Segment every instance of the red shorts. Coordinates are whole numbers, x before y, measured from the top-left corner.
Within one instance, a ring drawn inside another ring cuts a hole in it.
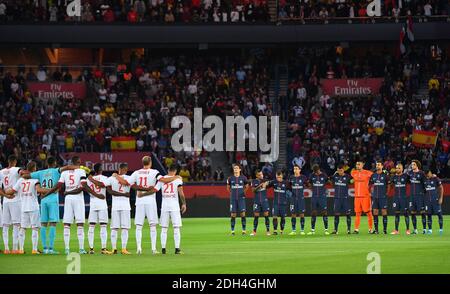
[[[360,212],[366,213],[370,211],[371,209],[371,198],[369,197],[355,197],[354,202],[354,209],[355,213],[362,213]]]

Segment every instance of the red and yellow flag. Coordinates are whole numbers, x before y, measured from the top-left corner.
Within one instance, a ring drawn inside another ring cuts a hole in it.
[[[114,151],[135,151],[136,147],[136,139],[133,137],[123,136],[119,136],[121,137],[113,137],[111,141],[111,150]]]
[[[414,130],[413,132],[412,139],[412,143],[416,146],[422,148],[432,148],[436,145],[438,133],[437,132],[429,131]]]

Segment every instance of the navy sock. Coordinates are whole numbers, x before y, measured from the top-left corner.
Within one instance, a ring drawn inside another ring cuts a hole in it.
[[[337,233],[338,229],[339,223],[339,219],[340,217],[339,216],[335,216],[334,219],[334,229]]]
[[[304,230],[305,222],[305,218],[303,217],[300,218],[301,230],[303,231]]]
[[[253,226],[253,230],[256,231],[257,231],[258,224],[259,220],[259,218],[260,217],[256,216],[254,218]]]
[[[245,231],[246,229],[246,217],[241,217],[242,230]]]
[[[443,219],[442,212],[438,214],[438,217],[439,227],[442,231],[443,229]]]
[[[422,214],[421,217],[422,215],[422,222],[423,228],[425,231],[427,222],[426,218],[426,214]]]
[[[417,228],[417,216],[414,214],[413,213],[411,217],[412,221],[414,230],[418,229]]]
[[[396,213],[395,216],[395,230],[398,231],[400,218],[400,214],[398,213]]]
[[[328,230],[328,216],[326,215],[323,216],[323,221],[325,230]]]
[[[285,217],[281,217],[281,220],[280,225],[281,231],[283,231],[285,226],[285,221],[286,223]]]
[[[275,232],[278,228],[278,219],[277,218],[273,218],[273,225]]]
[[[269,216],[265,216],[265,221],[266,231],[270,231],[270,221]]]
[[[311,226],[312,230],[315,230],[316,218],[316,216],[312,216],[311,219]]]
[[[297,220],[296,217],[291,217],[291,223],[293,232],[294,231],[296,230],[296,224]]]
[[[378,231],[378,215],[374,215],[374,223],[375,231]]]
[[[235,227],[236,218],[235,217],[231,217],[231,231],[234,231]]]
[[[432,228],[432,215],[430,215],[432,214],[428,215],[427,221],[428,225],[428,229],[431,230]]]
[[[410,221],[409,216],[407,212],[405,212],[405,219],[406,229],[409,230],[410,226]]]
[[[383,218],[383,231],[387,231],[388,219],[387,215],[384,215]]]
[[[347,226],[347,230],[350,231],[351,229],[351,216],[349,215],[346,216]]]

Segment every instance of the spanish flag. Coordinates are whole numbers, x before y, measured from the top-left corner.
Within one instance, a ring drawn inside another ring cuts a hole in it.
[[[429,131],[414,130],[413,132],[412,139],[412,143],[416,146],[422,148],[432,148],[436,145],[437,139],[437,132]]]
[[[111,150],[114,151],[135,151],[136,147],[136,139],[133,137],[119,136],[121,137],[113,137],[111,141]]]

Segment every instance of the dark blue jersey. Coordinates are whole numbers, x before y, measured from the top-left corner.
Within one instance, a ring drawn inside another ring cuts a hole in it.
[[[423,171],[420,171],[416,172],[410,171],[408,174],[410,183],[411,183],[410,191],[410,195],[414,196],[417,195],[423,195],[424,193],[424,184],[426,177]]]
[[[373,185],[372,198],[386,198],[387,196],[387,190],[389,183],[389,176],[383,172],[381,173],[373,173],[369,181],[369,184]]]
[[[308,180],[306,176],[302,175],[301,175],[298,177],[292,176],[289,181],[291,190],[292,192],[292,197],[299,199],[304,198],[304,189],[306,184]]]
[[[434,176],[430,178],[426,178],[424,183],[425,187],[425,195],[427,200],[432,201],[438,201],[439,199],[438,187],[442,185],[441,180],[438,178]]]
[[[345,174],[341,176],[337,173],[331,177],[331,180],[334,185],[334,197],[337,198],[348,198],[348,193],[349,185],[351,182],[352,178],[349,174]]]
[[[246,177],[241,175],[240,177],[231,176],[228,178],[227,183],[230,187],[230,195],[231,199],[244,198],[245,196],[244,188],[247,183],[247,179]]]
[[[267,200],[267,192],[266,188],[260,187],[255,192],[254,202],[260,204]],[[253,188],[255,188],[265,181],[266,180],[254,179],[251,182],[252,189]]]
[[[403,174],[399,175],[395,175],[391,177],[391,182],[394,187],[394,197],[399,197],[406,198],[406,185],[408,181],[409,177],[407,174]]]
[[[313,198],[317,197],[321,197],[325,198],[326,196],[326,184],[328,180],[328,176],[324,173],[319,173],[321,174],[317,175],[313,173],[313,174],[310,175],[309,180],[312,186],[312,196]]]
[[[273,187],[274,191],[274,205],[286,205],[288,201],[287,202],[288,195],[289,185],[287,181],[278,182],[277,180],[273,180],[275,181],[271,181],[268,187]]]

